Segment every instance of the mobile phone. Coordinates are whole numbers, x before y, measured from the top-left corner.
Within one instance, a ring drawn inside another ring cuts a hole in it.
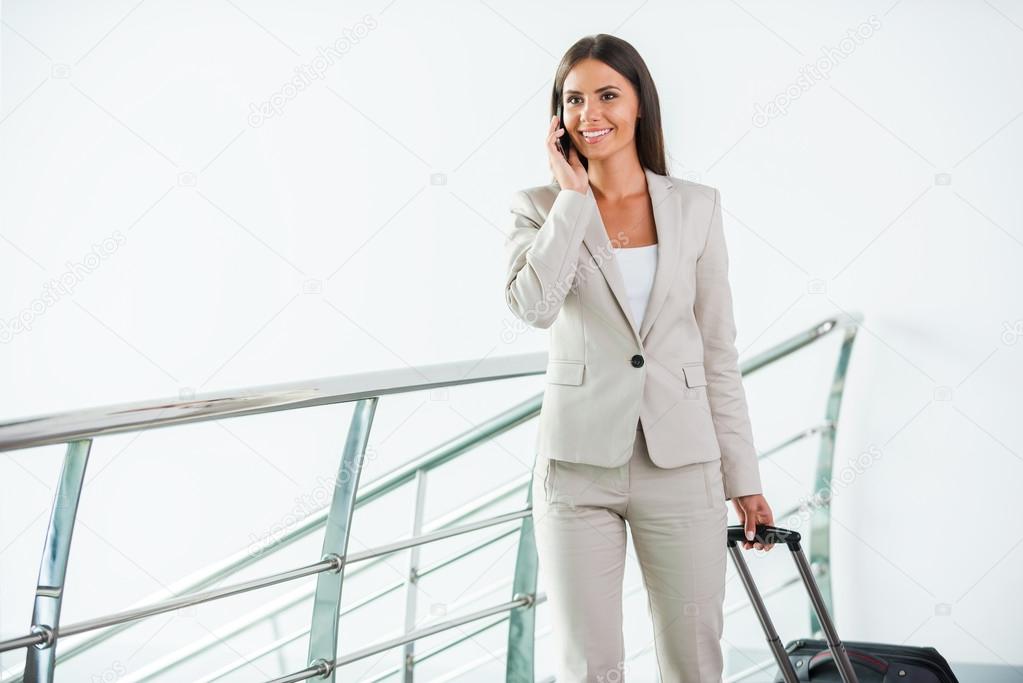
[[[565,127],[565,130],[561,136],[556,139],[556,144],[567,162],[570,157],[570,151],[572,147],[572,142],[564,122],[563,108],[563,103],[559,102],[557,110],[558,122],[558,127]]]

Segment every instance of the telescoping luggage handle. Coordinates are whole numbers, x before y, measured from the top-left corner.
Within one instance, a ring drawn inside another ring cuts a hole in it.
[[[808,562],[800,546],[801,537],[798,532],[769,525],[756,525],[754,542],[765,544],[784,544],[788,547],[817,614],[836,665],[844,683],[859,683],[844,645],[840,640],[822,598]],[[783,676],[785,683],[800,683],[787,653],[776,631],[747,565],[738,544],[747,542],[744,527],[740,525],[728,526],[727,547],[766,636],[768,644]]]

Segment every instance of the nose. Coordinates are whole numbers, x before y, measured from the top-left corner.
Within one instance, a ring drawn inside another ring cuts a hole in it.
[[[600,104],[589,101],[585,102],[580,113],[580,119],[581,123],[588,124],[598,122],[600,119]]]

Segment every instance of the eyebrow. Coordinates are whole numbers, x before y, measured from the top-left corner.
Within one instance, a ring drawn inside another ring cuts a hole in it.
[[[612,85],[605,85],[595,90],[596,93],[600,93],[606,90],[613,89],[620,90],[620,88],[616,86]],[[564,90],[564,94],[583,94],[582,92],[575,90],[568,89],[570,90]]]

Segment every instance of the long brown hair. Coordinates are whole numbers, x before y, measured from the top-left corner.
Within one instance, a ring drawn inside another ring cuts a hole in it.
[[[552,91],[550,116],[556,115],[563,96],[564,81],[572,68],[583,59],[591,58],[601,61],[619,73],[630,82],[637,92],[641,117],[637,118],[634,136],[639,160],[641,165],[660,175],[667,175],[667,170],[658,94],[652,78],[644,61],[637,51],[630,43],[613,35],[602,33],[583,37],[570,47],[561,60],[557,69]],[[580,151],[579,156],[581,164],[588,169],[588,161]]]

